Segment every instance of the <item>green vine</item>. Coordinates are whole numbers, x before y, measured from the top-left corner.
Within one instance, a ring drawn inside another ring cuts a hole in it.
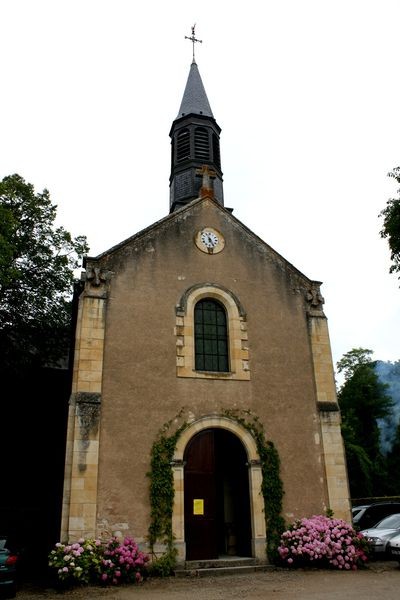
[[[264,498],[267,541],[266,553],[270,562],[275,562],[278,558],[278,553],[277,549],[279,545],[281,536],[285,528],[285,521],[281,515],[282,509],[282,502],[284,493],[282,481],[280,477],[280,461],[278,453],[272,441],[266,441],[263,426],[258,417],[252,414],[250,410],[228,410],[224,412],[224,415],[235,420],[251,433],[256,442],[257,448],[261,463],[262,473],[262,493]],[[247,418],[240,416],[240,413],[244,414]]]
[[[173,474],[171,465],[177,441],[187,424],[183,423],[173,434],[168,436],[167,433],[172,423],[182,416],[183,409],[177,416],[166,423],[160,431],[151,451],[151,471],[147,474],[150,478],[150,504],[151,508],[149,532],[148,536],[151,553],[155,556],[154,547],[157,541],[165,544],[167,550],[164,554],[153,561],[151,570],[154,575],[169,575],[175,566],[177,551],[174,545],[172,526],[172,519],[174,496]]]

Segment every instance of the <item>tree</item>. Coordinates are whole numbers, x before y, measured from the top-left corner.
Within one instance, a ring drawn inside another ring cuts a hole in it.
[[[381,452],[380,435],[378,420],[387,417],[391,412],[393,404],[392,399],[386,394],[387,386],[381,383],[375,370],[375,362],[371,360],[372,350],[358,348],[347,352],[337,364],[338,372],[344,372],[345,381],[338,393],[338,399],[342,414],[342,432],[344,440],[348,465],[351,493],[353,497],[376,495],[384,493],[386,484],[385,475],[385,460]]]
[[[396,431],[395,436],[392,447],[388,454],[387,458],[388,482],[388,493],[398,495],[400,492],[400,423],[399,421]]]
[[[35,193],[33,185],[26,182],[20,175],[6,176],[0,183],[0,348],[3,370],[33,361],[37,364],[56,361],[65,349],[65,335],[70,323],[71,303],[75,269],[80,265],[79,258],[89,250],[84,236],[73,237],[62,227],[55,227],[56,211],[57,207],[51,203],[49,192],[45,189],[42,193]]]
[[[380,232],[381,237],[389,239],[388,240],[392,264],[389,270],[390,273],[396,272],[400,273],[400,198],[392,198],[387,201],[386,208],[382,210],[379,216],[384,217],[383,226]],[[388,173],[388,176],[394,178],[400,185],[400,167],[396,167],[392,171]],[[398,189],[396,193],[400,194],[400,189]]]
[[[359,348],[355,348],[343,355],[343,357],[338,361],[337,366],[338,372],[343,372],[345,381],[349,380],[354,374],[356,370],[360,365],[365,364],[371,365],[372,360],[371,357],[374,351],[367,349]]]
[[[375,370],[381,382],[387,384],[387,391],[393,401],[393,408],[389,417],[379,420],[378,424],[381,432],[381,447],[384,454],[388,454],[391,450],[396,434],[396,429],[400,421],[400,359],[394,362],[377,360]],[[398,489],[400,494],[400,476],[398,479]]]

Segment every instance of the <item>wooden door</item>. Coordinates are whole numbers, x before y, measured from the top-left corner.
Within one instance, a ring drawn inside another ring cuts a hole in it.
[[[185,467],[184,486],[186,559],[192,560],[212,559],[225,554],[251,556],[251,535],[249,490],[247,456],[241,441],[231,432],[221,429],[208,429],[198,433],[190,440],[184,454]]]
[[[196,560],[218,558],[218,536],[215,457],[215,442],[213,429],[201,431],[191,439],[185,451],[184,459],[185,463],[184,493],[185,501],[185,526],[186,556],[187,560]]]

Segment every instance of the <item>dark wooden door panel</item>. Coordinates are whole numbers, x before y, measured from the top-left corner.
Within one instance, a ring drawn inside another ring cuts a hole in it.
[[[185,472],[190,472],[213,473],[215,469],[214,440],[214,434],[212,430],[205,430],[192,437],[185,452]]]
[[[214,440],[213,430],[206,430],[196,435],[190,442],[185,453],[185,524],[186,556],[188,560],[215,558],[218,557],[216,503],[215,467]]]

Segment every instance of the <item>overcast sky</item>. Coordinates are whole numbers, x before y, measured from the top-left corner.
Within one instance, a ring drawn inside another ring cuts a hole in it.
[[[196,36],[204,42],[196,45],[196,59],[215,118],[221,127],[221,155],[224,180],[225,205],[234,209],[233,214],[311,279],[321,280],[335,364],[352,347],[372,348],[376,360],[400,360],[400,291],[397,276],[389,274],[390,261],[387,241],[379,237],[382,221],[378,216],[389,198],[397,196],[396,182],[386,174],[400,163],[399,0],[250,0],[244,1],[113,0],[0,0],[1,93],[0,98],[0,178],[17,172],[41,192],[46,187],[58,209],[58,221],[74,235],[86,234],[92,255],[98,254],[169,213],[170,126],[176,118],[191,63],[191,25],[196,24]]]

